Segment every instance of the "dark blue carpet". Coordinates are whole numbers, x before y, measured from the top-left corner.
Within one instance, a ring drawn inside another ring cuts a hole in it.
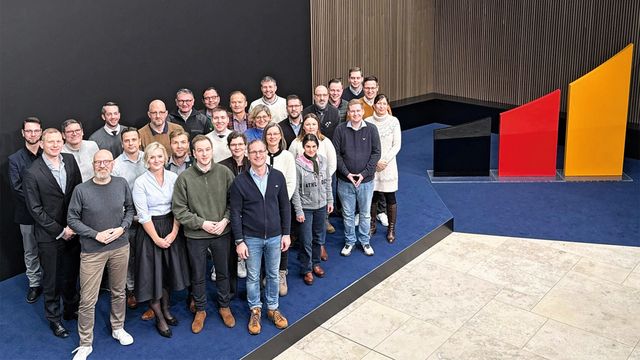
[[[330,257],[323,265],[327,273],[326,277],[316,280],[313,286],[306,286],[298,274],[300,269],[295,251],[289,255],[289,295],[280,299],[281,309],[291,324],[300,319],[330,298],[430,232],[451,219],[451,213],[444,205],[428,180],[424,160],[424,151],[432,146],[428,142],[415,138],[416,130],[404,132],[404,146],[399,155],[400,185],[401,190],[397,193],[399,212],[396,244],[390,245],[384,240],[385,228],[381,227],[372,241],[376,254],[372,257],[366,257],[358,247],[348,259],[338,255],[343,245],[341,219],[332,217],[331,221],[336,227],[337,233],[329,236],[327,245]],[[156,333],[153,321],[145,322],[139,319],[146,306],[127,312],[125,327],[134,337],[136,343],[127,347],[120,346],[110,335],[107,294],[101,294],[96,313],[96,324],[92,359],[239,359],[280,332],[264,316],[262,333],[257,336],[250,336],[247,331],[248,313],[244,290],[240,290],[240,297],[233,300],[232,309],[237,321],[236,327],[232,329],[225,328],[210,300],[208,308],[208,315],[203,332],[197,335],[191,334],[190,327],[192,316],[184,305],[185,292],[174,294],[172,310],[181,323],[173,329],[173,338],[167,340]],[[71,352],[78,344],[77,321],[65,322],[73,334],[70,338],[63,340],[53,337],[43,316],[42,298],[34,305],[27,304],[24,299],[27,284],[26,277],[22,274],[0,283],[0,333],[0,358],[13,359],[71,359]],[[209,280],[208,285],[209,298],[213,299],[215,287]]]

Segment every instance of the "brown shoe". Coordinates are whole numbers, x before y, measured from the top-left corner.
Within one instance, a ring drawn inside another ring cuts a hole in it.
[[[261,309],[259,308],[254,308],[252,309],[251,310],[251,314],[248,326],[249,333],[252,335],[256,335],[260,333],[261,331]]]
[[[309,272],[304,275],[303,280],[306,285],[312,285],[314,280],[313,273],[311,272]]]
[[[233,316],[229,307],[223,307],[219,309],[219,313],[225,325],[226,326],[230,328],[234,327],[236,322],[234,316]]]
[[[192,295],[189,295],[188,298],[188,305],[189,311],[193,314],[197,313],[196,312],[195,300]]]
[[[336,230],[334,226],[330,223],[328,219],[326,221],[326,232],[329,234],[331,234],[335,233]]]
[[[324,277],[325,276],[325,272],[320,265],[316,265],[314,266],[313,267],[313,272],[316,276],[320,277]]]
[[[323,261],[327,261],[328,259],[328,253],[327,253],[325,245],[321,245],[321,250],[320,259]]]
[[[197,311],[194,317],[191,328],[193,333],[197,334],[201,332],[204,326],[204,322],[206,318],[206,311],[202,310],[203,311]]]
[[[127,298],[126,303],[128,308],[131,309],[136,309],[138,305],[137,300],[133,292],[134,291],[127,291]]]
[[[141,319],[146,321],[151,320],[155,318],[155,314],[153,310],[150,308],[149,308],[141,315]]]
[[[278,309],[274,310],[268,310],[267,314],[268,318],[274,322],[275,326],[279,329],[284,329],[288,327],[288,322],[287,320]]]

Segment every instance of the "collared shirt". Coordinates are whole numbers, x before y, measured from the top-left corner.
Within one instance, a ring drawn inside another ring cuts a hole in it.
[[[289,123],[296,136],[298,136],[301,128],[302,126],[302,122],[300,122],[297,124],[292,123],[289,119]]]
[[[144,151],[138,151],[138,156],[136,160],[132,160],[128,157],[126,153],[123,153],[114,160],[114,166],[112,171],[112,175],[122,177],[126,180],[129,186],[130,190],[132,190],[136,179],[147,170],[144,161]]]
[[[172,155],[164,168],[179,175],[180,174],[192,165],[192,160],[189,156],[188,154],[187,154],[182,164],[178,166],[173,157]]]
[[[66,190],[66,182],[67,176],[64,161],[62,155],[58,155],[59,162],[59,166],[57,169],[55,166],[47,157],[46,155],[43,155],[42,158],[47,166],[51,171],[53,176],[64,194]]]
[[[150,125],[149,124],[149,128],[153,136],[159,135],[162,134],[167,134],[169,125],[168,126],[168,121],[165,121],[164,128],[163,126],[162,132],[156,132],[154,128]]]
[[[349,128],[354,129],[352,130],[357,131],[363,128],[363,127],[367,127],[367,125],[365,121],[363,120],[360,121],[360,127],[357,129],[356,129],[352,126],[352,122],[353,121],[349,120],[346,125]]]
[[[268,180],[269,170],[268,166],[267,165],[265,173],[262,177],[256,173],[252,167],[250,167],[249,172],[253,180],[257,186],[263,197],[264,198],[266,193]]]
[[[106,124],[103,128],[108,135],[115,136],[117,136],[120,132],[122,128],[121,125],[118,124],[115,130],[108,127]],[[115,131],[115,135],[113,132]]]
[[[174,186],[177,179],[177,175],[169,171],[163,170],[164,180],[162,186],[157,182],[153,173],[148,170],[136,179],[132,194],[134,203],[136,208],[139,219],[139,223],[143,224],[151,220],[151,216],[156,216],[168,214],[171,210],[172,198]]]
[[[232,120],[230,123],[230,129],[243,133],[248,129],[248,125],[249,121],[248,118],[248,114],[247,116],[246,112],[244,117],[245,118],[239,119],[234,116],[232,116]]]

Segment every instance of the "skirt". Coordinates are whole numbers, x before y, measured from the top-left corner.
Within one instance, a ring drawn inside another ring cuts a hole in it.
[[[181,230],[170,248],[164,249],[157,246],[142,227],[137,231],[136,242],[136,261],[135,284],[135,294],[138,301],[159,300],[162,296],[163,288],[177,291],[182,290],[190,285],[189,264],[185,245],[186,241]],[[165,237],[170,233],[173,227],[173,214],[169,213],[165,215],[151,217],[156,231],[160,237]]]

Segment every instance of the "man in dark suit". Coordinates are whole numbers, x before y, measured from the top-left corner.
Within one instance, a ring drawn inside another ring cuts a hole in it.
[[[27,208],[35,220],[34,232],[38,246],[43,274],[42,282],[46,317],[55,336],[65,338],[70,335],[61,322],[61,315],[66,320],[76,319],[79,299],[77,288],[80,246],[74,231],[67,226],[67,210],[75,186],[82,182],[79,168],[72,154],[61,154],[63,143],[62,135],[58,129],[48,128],[42,134],[42,156],[36,159],[25,173],[23,184],[25,192]],[[64,301],[64,315],[60,310],[60,294]]]

